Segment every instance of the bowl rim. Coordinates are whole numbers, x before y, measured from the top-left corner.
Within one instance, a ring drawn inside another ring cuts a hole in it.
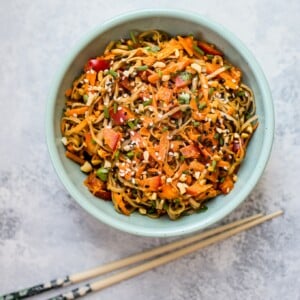
[[[80,40],[76,44],[63,60],[61,65],[52,82],[48,96],[46,107],[46,140],[50,157],[55,170],[59,178],[70,195],[75,199],[78,204],[98,220],[112,227],[125,232],[141,236],[156,237],[166,237],[177,236],[186,234],[201,230],[219,221],[229,214],[243,202],[253,189],[262,175],[270,157],[273,143],[275,122],[274,117],[274,107],[270,90],[267,80],[259,64],[254,56],[241,40],[228,30],[208,17],[194,12],[174,9],[140,9],[120,14],[100,24],[90,31]],[[64,76],[70,65],[80,51],[99,35],[112,27],[123,23],[130,20],[139,19],[144,17],[171,17],[189,21],[209,28],[213,31],[222,36],[236,48],[247,62],[251,62],[251,67],[258,83],[261,96],[268,104],[268,109],[265,113],[265,126],[264,130],[268,131],[264,138],[261,152],[253,172],[247,182],[247,186],[239,193],[239,197],[234,198],[224,206],[224,209],[218,211],[208,218],[192,224],[185,224],[184,228],[177,226],[153,230],[145,227],[139,227],[133,224],[114,219],[102,212],[98,210],[89,202],[82,199],[82,195],[75,188],[64,169],[61,162],[57,148],[57,143],[62,141],[55,139],[55,131],[53,121],[57,92]]]

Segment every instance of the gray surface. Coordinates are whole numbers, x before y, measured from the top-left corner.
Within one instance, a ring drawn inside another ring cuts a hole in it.
[[[50,161],[46,146],[44,122],[46,98],[51,82],[63,58],[82,35],[97,24],[119,13],[133,9],[151,7],[148,1],[113,2],[109,1],[1,1],[0,8],[0,46],[1,102],[0,135],[1,139],[0,156],[0,294],[63,275],[79,271],[165,243],[167,240],[132,236],[110,228],[100,223],[83,211],[68,195],[56,175]],[[245,203],[229,216],[224,222],[260,211],[270,212],[282,207],[285,211],[285,216],[226,241],[88,297],[86,299],[218,299],[300,299],[300,259],[299,216],[300,122],[299,81],[300,75],[299,34],[300,22],[296,15],[300,10],[300,1],[253,1],[243,2],[230,0],[224,1],[160,1],[152,0],[152,7],[188,8],[208,16],[221,23],[243,40],[257,58],[266,74],[274,97],[276,112],[276,131],[274,147],[269,164],[260,182]]]

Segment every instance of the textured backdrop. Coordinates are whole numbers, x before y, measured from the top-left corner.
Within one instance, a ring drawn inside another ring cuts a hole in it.
[[[271,212],[280,208],[285,210],[284,216],[189,256],[92,295],[85,299],[117,299],[121,300],[142,299],[214,299],[300,299],[300,200],[299,196],[300,188],[300,121],[299,81],[300,75],[300,41],[299,36],[300,22],[296,15],[300,10],[300,0],[282,1],[236,1],[230,0],[190,1],[137,0],[125,1],[64,1],[13,0],[0,2],[0,83],[0,113],[0,294],[70,273],[76,272],[162,244],[169,240],[133,236],[116,230],[98,222],[79,207],[67,193],[58,179],[49,159],[45,139],[45,110],[47,94],[52,80],[66,54],[87,31],[107,19],[120,13],[139,8],[173,8],[186,9],[206,15],[225,26],[239,37],[256,56],[268,79],[274,99],[276,114],[276,132],[272,155],[262,179],[243,205],[226,218],[225,222],[260,211]]]

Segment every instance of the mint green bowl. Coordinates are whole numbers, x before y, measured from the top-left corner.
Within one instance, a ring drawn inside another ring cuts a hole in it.
[[[273,141],[274,125],[274,113],[272,99],[266,79],[259,65],[254,57],[240,40],[222,26],[217,24],[203,16],[189,12],[173,10],[155,10],[151,9],[131,12],[114,18],[100,25],[84,37],[70,53],[65,60],[55,79],[51,88],[47,107],[46,124],[47,143],[52,161],[59,177],[70,194],[83,208],[100,221],[120,230],[142,236],[165,237],[187,234],[207,227],[222,219],[244,201],[253,189],[263,173],[269,157]],[[91,195],[83,183],[85,176],[76,164],[66,158],[64,147],[61,142],[60,121],[64,104],[64,92],[71,84],[75,77],[79,75],[82,68],[89,58],[100,54],[110,40],[118,39],[128,36],[128,32],[135,29],[141,30],[154,29],[163,30],[173,35],[180,34],[201,34],[204,39],[217,45],[231,62],[241,68],[243,72],[243,79],[253,90],[256,97],[257,111],[259,118],[259,126],[249,145],[246,158],[241,167],[238,175],[239,179],[231,193],[225,196],[220,196],[208,202],[208,210],[204,213],[183,217],[176,221],[172,221],[165,217],[158,219],[153,219],[134,213],[128,217],[116,212],[111,202],[102,200]]]

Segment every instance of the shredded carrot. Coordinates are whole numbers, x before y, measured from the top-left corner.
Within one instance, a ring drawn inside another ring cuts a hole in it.
[[[197,182],[195,183],[191,186],[187,187],[187,193],[191,195],[195,196],[206,191],[212,187],[212,185],[210,184],[203,185]]]
[[[223,56],[223,53],[217,49],[213,46],[203,41],[198,41],[198,46],[207,53],[210,54],[214,55],[218,55]]]
[[[94,86],[96,82],[97,74],[96,72],[90,72],[86,73],[86,79],[90,82],[88,83],[92,86]]]
[[[156,95],[157,95],[157,99],[159,100],[166,101],[164,102],[169,103],[171,100],[173,96],[173,91],[170,89],[166,87],[161,86],[158,90],[158,91]]]
[[[87,152],[91,155],[95,154],[97,150],[97,145],[95,141],[94,142],[91,134],[91,132],[90,134],[89,132],[85,134],[85,141],[87,149]]]
[[[201,89],[203,93],[204,99],[206,101],[208,101],[208,92],[209,90],[208,85],[208,81],[206,77],[202,74],[200,74]]]
[[[88,124],[88,120],[87,119],[83,119],[85,120],[82,120],[79,124],[72,128],[66,131],[65,130],[65,135],[67,136],[71,136],[70,135],[78,133],[84,129]]]
[[[189,36],[184,38],[180,36],[177,37],[179,41],[182,46],[187,52],[190,56],[193,56],[193,40],[191,36]]]
[[[66,97],[70,97],[72,94],[72,89],[70,88],[65,91],[65,95]]]
[[[65,115],[69,117],[70,116],[77,115],[81,115],[85,113],[88,110],[88,106],[81,106],[83,107],[74,108],[66,111],[65,114]]]
[[[177,188],[170,184],[163,184],[161,188],[161,192],[159,192],[159,196],[163,199],[167,199],[171,200],[172,199],[176,199],[179,195],[179,190],[178,192]]]
[[[234,184],[232,179],[231,176],[226,176],[226,177],[222,183],[221,182],[220,187],[221,191],[225,194],[228,194],[233,188]]]
[[[194,145],[187,145],[189,146],[182,147],[180,150],[181,154],[186,158],[195,158],[199,157],[200,153],[199,149]]]
[[[141,186],[149,191],[158,191],[159,188],[161,184],[161,176],[153,176],[155,177],[150,177],[139,181],[141,185]]]
[[[123,214],[128,215],[130,214],[130,211],[127,209],[125,204],[123,200],[123,196],[121,194],[114,192],[112,193],[112,197],[116,203],[116,204],[122,212]]]
[[[77,155],[69,151],[66,151],[65,153],[66,157],[81,165],[83,165],[85,161],[85,160],[80,157]]]
[[[235,90],[238,89],[239,86],[236,80],[237,79],[235,79],[227,72],[223,72],[219,74],[219,78],[220,77],[225,80],[224,86],[225,84],[225,86]]]
[[[166,161],[165,160],[166,154],[168,153],[169,149],[169,145],[168,132],[164,132],[161,137],[159,151],[159,160],[162,162]]]

